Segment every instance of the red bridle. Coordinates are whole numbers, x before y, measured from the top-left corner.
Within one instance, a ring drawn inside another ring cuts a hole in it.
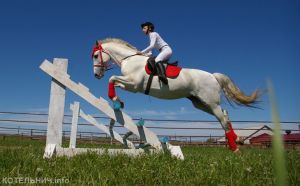
[[[98,51],[99,51],[100,59],[99,63],[98,64],[94,64],[94,67],[104,67],[105,69],[109,66],[108,65],[104,63],[102,52],[103,54],[103,52],[107,54],[108,55],[107,51],[106,53],[105,51],[101,45],[101,43],[97,43],[97,45],[93,48],[92,57],[93,59],[94,57],[94,53]]]

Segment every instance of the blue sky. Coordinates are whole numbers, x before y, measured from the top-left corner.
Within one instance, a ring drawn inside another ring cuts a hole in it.
[[[180,65],[184,67],[201,69],[212,73],[217,72],[223,73],[232,78],[235,82],[245,93],[249,93],[256,88],[266,89],[266,80],[271,79],[275,88],[281,119],[287,121],[300,121],[300,100],[299,96],[300,88],[299,78],[300,62],[300,1],[264,1],[260,0],[248,1],[194,1],[190,0],[182,1],[140,1],[136,0],[128,1],[26,1],[6,0],[0,2],[0,66],[1,72],[0,111],[29,111],[46,112],[48,107],[50,86],[50,78],[38,68],[44,59],[51,60],[55,57],[68,58],[70,63],[68,71],[74,81],[84,83],[95,95],[107,98],[107,84],[109,76],[120,73],[119,67],[107,72],[104,79],[98,80],[94,78],[92,69],[91,50],[95,40],[110,37],[120,38],[130,43],[140,49],[144,49],[148,44],[148,38],[141,32],[140,23],[146,21],[151,21],[156,25],[157,31],[172,46],[174,54],[172,60],[180,60]],[[117,90],[126,105],[125,111],[136,117],[171,119],[183,119],[216,120],[211,116],[194,108],[188,100],[184,99],[171,101],[161,100],[140,94],[134,94],[121,90]],[[264,94],[261,99],[260,109],[252,109],[239,107],[233,108],[225,101],[222,106],[229,111],[232,120],[271,120],[268,96]],[[72,93],[67,93],[67,103],[80,100],[87,113],[98,114],[96,110]],[[66,111],[70,108],[66,104]]]

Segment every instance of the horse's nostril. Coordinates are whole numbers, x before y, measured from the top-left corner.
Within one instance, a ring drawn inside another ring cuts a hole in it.
[[[94,58],[98,58],[98,55],[94,55]]]

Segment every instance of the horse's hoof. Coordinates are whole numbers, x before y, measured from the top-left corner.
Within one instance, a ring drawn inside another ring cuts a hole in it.
[[[116,96],[111,100],[113,101],[113,105],[114,109],[118,110],[122,108],[123,109],[125,104],[124,104],[123,100],[122,102],[118,96]]]
[[[113,106],[114,110],[120,110],[122,107],[121,102],[119,101],[113,101]]]

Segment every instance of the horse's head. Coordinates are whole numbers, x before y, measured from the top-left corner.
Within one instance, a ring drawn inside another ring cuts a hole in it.
[[[96,78],[101,79],[104,75],[105,71],[109,70],[109,67],[108,62],[109,62],[111,58],[107,51],[104,50],[101,44],[97,41],[95,46],[92,52],[92,54],[94,74]]]
[[[123,61],[133,56],[137,55],[138,50],[134,47],[128,43],[120,39],[112,38],[108,38],[101,41],[96,41],[96,44],[92,52],[92,56],[94,64],[94,74],[96,78],[101,79],[104,75],[105,71],[112,69],[110,61],[114,64],[118,65],[122,69],[121,65]]]

